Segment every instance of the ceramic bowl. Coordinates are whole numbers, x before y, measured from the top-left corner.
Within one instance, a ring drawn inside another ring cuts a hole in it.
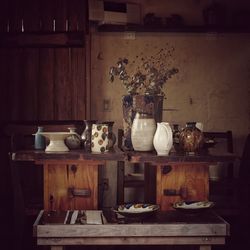
[[[132,218],[141,217],[146,217],[151,215],[156,212],[159,208],[159,205],[152,204],[134,203],[130,203],[126,204],[120,205],[112,210],[117,213],[118,213],[123,216]]]
[[[173,208],[175,208],[177,210],[188,213],[192,213],[201,212],[211,208],[214,206],[214,203],[210,201],[178,201],[180,202],[176,202],[173,204]]]

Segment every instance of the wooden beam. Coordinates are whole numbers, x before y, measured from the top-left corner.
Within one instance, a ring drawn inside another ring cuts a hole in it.
[[[7,33],[3,32],[5,33],[0,33],[0,47],[18,47],[16,48],[25,47],[83,47],[85,46],[84,39],[84,32],[65,32],[59,33],[55,32],[51,33],[47,32],[40,32],[18,33]]]

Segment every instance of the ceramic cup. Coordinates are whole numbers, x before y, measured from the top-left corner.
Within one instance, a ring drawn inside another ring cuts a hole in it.
[[[92,125],[91,142],[91,151],[94,152],[100,153],[107,152],[108,150],[108,141],[109,143],[108,136],[108,125],[106,124],[94,124]]]

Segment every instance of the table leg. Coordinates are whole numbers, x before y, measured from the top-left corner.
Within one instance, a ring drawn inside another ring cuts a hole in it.
[[[199,250],[211,250],[211,245],[200,245]]]
[[[54,250],[63,250],[65,248],[62,246],[51,246],[51,248],[49,249]]]

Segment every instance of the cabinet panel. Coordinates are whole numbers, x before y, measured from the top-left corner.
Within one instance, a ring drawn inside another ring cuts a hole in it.
[[[48,163],[44,164],[44,209],[64,210],[75,209],[97,209],[98,205],[98,162],[88,161],[83,162],[74,164],[75,163],[64,164],[66,163]]]
[[[162,210],[172,210],[172,203],[182,200],[207,200],[209,192],[208,179],[208,165],[204,163],[170,163],[166,166],[160,165],[157,166],[157,202],[161,207]]]

